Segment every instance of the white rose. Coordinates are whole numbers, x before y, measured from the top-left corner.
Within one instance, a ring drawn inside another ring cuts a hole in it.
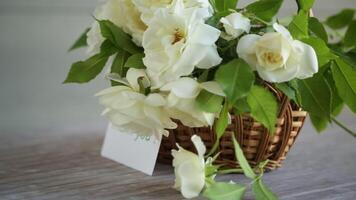
[[[145,56],[143,60],[149,76],[153,83],[153,87],[158,88],[166,83],[177,79],[182,76],[191,74],[195,67],[207,69],[217,65],[222,61],[218,54],[215,43],[219,37],[221,31],[204,23],[203,18],[197,14],[201,10],[195,8],[185,9],[182,0],[178,0],[168,9],[161,9],[156,12],[143,36],[143,46],[145,50]]]
[[[133,40],[137,45],[142,46],[142,42],[143,32],[147,29],[146,25],[142,22],[140,18],[141,14],[134,5],[131,0],[108,0],[102,5],[97,8],[94,13],[94,18],[101,20],[109,20],[115,24],[116,26],[121,27],[124,31],[132,36]],[[87,35],[88,51],[89,54],[97,54],[100,50],[100,46],[104,39],[101,35],[99,24],[95,21]]]
[[[142,14],[141,17],[142,21],[148,24],[154,15],[154,14],[158,9],[167,8],[173,4],[175,0],[133,0],[133,2],[137,7]],[[206,17],[210,17],[212,15],[213,11],[213,10],[209,2],[209,0],[185,0],[183,1],[185,9],[186,8],[193,8],[191,7],[200,8],[204,8],[204,12]]]
[[[318,71],[318,63],[316,54],[313,48],[309,45],[297,40],[294,40],[287,29],[282,26],[275,23],[273,26],[276,32],[268,33],[262,36],[252,34],[244,36],[240,39],[237,48],[238,55],[257,71],[262,79],[271,82],[284,82],[289,81],[295,78],[302,79],[310,77]]]
[[[126,83],[126,86],[114,86],[100,92],[95,96],[99,96],[100,104],[106,107],[103,113],[104,116],[108,117],[114,126],[129,133],[135,133],[139,135],[148,136],[155,135],[157,138],[161,135],[167,135],[168,133],[167,129],[175,129],[177,126],[169,117],[168,113],[164,109],[166,102],[165,98],[161,95],[157,93],[148,94],[147,96],[139,92],[140,90],[140,86],[138,82],[138,78],[147,79],[147,77],[144,70],[130,68],[128,72],[125,80],[118,80],[122,83]],[[145,87],[149,86],[146,80],[144,83]]]
[[[249,32],[251,27],[250,20],[242,15],[242,14],[235,12],[225,17],[221,18],[220,22],[222,23],[226,33],[223,33],[222,36],[224,39],[229,40],[235,39],[245,32],[247,33]]]
[[[201,127],[212,126],[214,122],[215,117],[215,113],[209,113],[201,111],[196,105],[196,98],[202,89],[204,89],[214,94],[221,96],[225,95],[220,87],[218,83],[211,81],[209,82],[199,83],[195,80],[187,77],[183,77],[173,82],[166,84],[159,90],[164,91],[168,91],[170,92],[167,98],[167,105],[166,107],[167,111],[172,118],[180,120],[185,126],[194,127]]]
[[[193,198],[199,196],[200,192],[201,192],[205,185],[205,166],[204,155],[206,151],[206,148],[203,143],[200,137],[194,134],[191,139],[198,153],[198,155],[184,149],[177,144],[179,150],[172,150],[173,162],[174,169],[176,178],[174,187],[181,191],[182,195],[186,198]]]

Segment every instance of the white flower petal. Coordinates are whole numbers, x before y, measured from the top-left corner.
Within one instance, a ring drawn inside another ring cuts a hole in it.
[[[205,56],[208,50],[206,46],[205,45],[197,44],[193,44],[187,46],[177,63],[174,64],[172,68],[175,73],[178,77],[181,76],[188,75],[194,70],[194,66],[197,66],[202,60]]]
[[[227,39],[230,40],[239,37],[242,33],[246,32],[247,33],[249,32],[251,27],[250,22],[250,20],[239,13],[235,12],[225,17],[221,18],[220,22],[223,24],[225,31],[227,35]]]
[[[163,91],[170,91],[178,97],[185,98],[194,98],[198,95],[200,90],[199,87],[199,83],[195,80],[191,78],[185,77],[179,79],[178,80],[167,84],[160,89]]]
[[[95,94],[95,96],[102,96],[104,95],[116,93],[124,90],[130,90],[130,88],[126,86],[113,86],[115,87],[110,87],[103,90]]]
[[[140,87],[138,83],[138,78],[144,78],[144,83],[145,87],[148,87],[149,85],[147,76],[145,72],[145,70],[141,69],[130,68],[127,73],[126,76],[127,80],[132,88],[136,91],[139,91]]]
[[[312,75],[318,72],[318,62],[316,53],[314,49],[309,45],[299,41],[295,40],[293,44],[296,45],[304,51],[301,52],[303,52],[300,59],[299,73],[297,74],[297,78],[302,79],[308,78],[314,76]]]
[[[258,41],[261,37],[261,36],[254,34],[250,34],[245,36],[244,36],[240,39],[236,48],[237,54],[238,54],[240,58],[244,59],[253,69],[256,64],[257,64],[257,59],[255,50],[255,46]]]
[[[212,127],[214,123],[215,117],[216,117],[214,113],[210,113],[204,112],[202,113],[204,117],[207,124]]]
[[[162,95],[155,93],[151,94],[149,94],[145,100],[145,103],[149,105],[157,107],[160,106],[164,106],[166,104],[166,100],[164,99]]]
[[[127,86],[131,86],[130,85],[127,80],[126,78],[122,78],[119,74],[115,73],[110,73],[106,75],[106,78],[112,81],[116,81],[115,82],[121,83]]]
[[[261,77],[263,79],[267,81],[276,83],[285,82],[293,79],[298,73],[298,68],[297,66],[289,65],[287,63],[285,68],[281,68],[273,71],[268,71],[258,65],[256,67],[258,73]]]
[[[205,165],[204,156],[206,149],[200,138],[195,135],[191,138],[198,151],[200,155],[197,155],[184,149],[177,144],[179,150],[172,150],[173,161],[172,163],[175,169],[174,171],[176,176],[175,183],[174,187],[181,191],[182,195],[186,198],[192,198],[198,196],[202,190],[205,184]]]
[[[198,169],[195,163],[186,161],[178,167],[177,172],[178,176],[180,176],[181,185],[180,189],[182,194],[185,198],[193,198],[199,196],[200,193],[204,187],[205,183],[205,177],[204,166]]]
[[[178,151],[174,149],[173,148],[172,152],[171,152],[174,159],[173,158],[172,165],[175,167],[177,167],[182,164],[186,161],[188,160],[195,161],[200,163],[199,159],[197,155],[191,152],[186,150],[183,148],[178,144],[176,144],[178,148]]]
[[[212,47],[206,47],[207,49],[205,56],[202,59],[196,66],[197,68],[204,69],[208,69],[214,66],[216,66],[221,63],[222,59],[219,55],[217,50],[215,46],[210,46]]]
[[[199,157],[203,158],[204,160],[204,156],[206,152],[206,148],[200,137],[196,135],[193,135],[191,138],[191,140],[193,143],[198,153]]]
[[[101,34],[99,23],[95,21],[92,25],[90,29],[86,35],[87,35],[87,42],[88,46],[87,51],[86,51],[88,55],[94,55],[100,52],[100,47],[102,43],[103,43],[105,39]]]
[[[284,26],[277,24],[279,23],[274,23],[273,26],[274,30],[279,33],[281,34],[288,39],[292,40],[293,39],[289,31]]]
[[[108,0],[103,2],[103,4],[97,7],[93,15],[96,19],[103,20],[109,20],[119,27],[123,29],[127,33],[131,35],[134,42],[139,46],[141,45],[143,34],[147,27],[141,20],[140,17],[141,14],[131,0]],[[99,38],[98,34],[93,34],[93,32],[88,34],[88,39],[87,39],[89,46],[88,52],[93,53],[96,51],[100,50],[100,46],[104,39],[105,38]],[[95,25],[95,33],[98,33],[101,37],[100,27],[97,25]]]
[[[192,32],[192,35],[188,35],[189,39],[188,38],[188,43],[202,44],[205,45],[209,46],[214,44],[215,42],[219,37],[221,32],[217,29],[209,25],[202,23],[198,23],[195,28]]]
[[[180,120],[180,122],[186,126],[191,127],[205,127],[210,126],[213,124],[214,120],[215,117],[213,113],[207,113],[203,112],[196,106],[196,102],[195,98],[185,99],[187,98],[180,98],[175,95],[172,93],[170,93],[167,99],[168,103],[166,108],[168,113],[171,118],[175,119]]]
[[[128,123],[132,121],[132,118],[128,116],[122,114],[118,112],[116,112],[113,110],[107,109],[106,112],[103,113],[103,115],[107,117],[113,122],[114,122],[115,126],[120,126]]]

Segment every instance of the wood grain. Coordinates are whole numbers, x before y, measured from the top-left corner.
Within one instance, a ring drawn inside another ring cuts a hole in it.
[[[0,135],[0,199],[64,199],[68,200],[101,199],[114,199],[151,200],[158,199],[182,199],[181,195],[172,188],[174,180],[172,168],[168,165],[158,164],[153,178],[119,164],[103,158],[99,154],[104,135],[104,130],[91,132],[70,132],[62,133],[52,130],[52,132],[24,133],[2,131]],[[287,200],[302,199],[341,199],[352,200],[356,198],[356,141],[337,128],[331,128],[322,136],[318,136],[312,130],[309,123],[307,123],[282,168],[265,175],[265,180],[280,197]],[[240,175],[227,175],[218,178],[224,180],[232,180],[247,183],[246,179]],[[246,199],[253,199],[251,193],[247,193]],[[348,120],[354,120],[348,116]]]

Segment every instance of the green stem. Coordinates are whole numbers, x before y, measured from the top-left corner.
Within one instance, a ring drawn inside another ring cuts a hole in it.
[[[230,169],[220,170],[219,169],[218,174],[223,174],[238,173],[243,173],[243,170],[239,168],[235,169]]]
[[[218,147],[220,142],[219,139],[217,139],[214,144],[212,148],[211,148],[209,152],[205,157],[209,157],[216,151]]]
[[[270,23],[254,15],[253,15],[249,16],[249,17],[258,21],[268,26],[272,26],[272,23]]]
[[[215,183],[216,182],[212,179],[207,177],[205,179],[206,186],[209,187]]]
[[[332,116],[332,121],[348,133],[354,137],[356,137],[356,133],[347,127],[343,124],[333,117]]]

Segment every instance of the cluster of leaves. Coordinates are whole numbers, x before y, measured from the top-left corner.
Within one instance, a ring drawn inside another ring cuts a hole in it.
[[[263,86],[263,82],[257,78],[255,73],[251,69],[251,68],[244,60],[240,59],[236,53],[236,46],[238,39],[227,41],[221,38],[217,43],[219,54],[223,57],[223,62],[215,69],[206,70],[205,72],[200,73],[199,80],[202,81],[216,80],[221,86],[226,95],[225,99],[205,91],[197,97],[197,103],[202,110],[208,112],[216,111],[223,101],[223,106],[215,125],[215,134],[219,140],[223,135],[228,124],[229,112],[233,110],[237,114],[248,113],[258,121],[262,123],[272,133],[274,132],[278,109],[278,105],[277,100],[273,94]],[[218,28],[222,29],[221,25],[218,23],[221,18],[235,11],[241,11],[247,16],[252,19],[252,23],[264,25],[255,32],[258,32],[267,27],[270,22],[275,21],[275,17],[282,4],[283,0],[259,0],[247,6],[243,9],[236,8],[238,0],[227,0],[223,1],[217,0],[210,0],[210,1],[216,13],[208,20],[209,24]],[[209,155],[213,154],[216,150],[218,146],[218,139],[209,153]]]
[[[334,122],[346,131],[355,136],[353,132],[339,122],[334,118],[339,115],[345,103],[354,113],[356,101],[356,22],[353,18],[355,10],[346,9],[338,14],[327,19],[325,23],[332,29],[347,29],[346,33],[336,45],[329,42],[329,36],[325,28],[325,24],[309,14],[315,0],[298,0],[298,13],[297,13],[287,27],[294,38],[312,46],[317,54],[320,71],[311,78],[300,80],[296,79],[288,82],[275,84],[275,86],[297,104],[310,113],[311,120],[314,126],[319,132],[325,129],[330,122]],[[218,49],[223,58],[222,64],[215,70],[201,73],[202,81],[215,80],[221,85],[226,95],[225,100],[213,94],[206,94],[199,96],[197,104],[204,105],[199,107],[207,112],[214,112],[218,109],[217,105],[224,104],[214,127],[218,139],[208,155],[212,155],[218,147],[218,140],[224,135],[229,119],[229,111],[233,110],[235,114],[249,113],[255,120],[261,122],[273,135],[278,112],[278,103],[274,95],[266,89],[248,64],[234,54],[235,47],[238,40],[228,41],[218,40]],[[238,9],[251,19],[253,23],[259,25],[257,29],[251,30],[257,33],[269,29],[271,24],[276,21],[276,15],[283,1],[279,0],[260,0],[249,5],[243,9]],[[225,183],[216,183],[205,191],[204,195],[210,199],[241,199],[246,189],[244,185]],[[208,22],[216,27],[221,28],[216,22],[235,8],[228,3],[221,5],[221,1],[212,1],[216,13]],[[260,181],[256,181],[253,185],[254,193],[260,188],[262,197],[256,195],[256,199],[274,199],[278,198]],[[242,167],[245,175],[253,180],[257,177],[246,167]],[[245,162],[241,158],[237,158],[240,165],[243,166]],[[235,144],[237,157],[239,156],[238,149]]]
[[[356,33],[352,33],[356,31],[356,20],[353,20],[355,10],[344,10],[337,14],[328,18],[325,23],[321,23],[317,18],[304,16],[310,6],[305,7],[301,6],[299,13],[293,20],[288,28],[295,38],[300,40],[312,46],[317,53],[319,65],[319,72],[313,77],[308,79],[295,81],[294,88],[292,85],[290,91],[294,91],[295,101],[305,110],[309,112],[313,125],[319,132],[325,129],[330,122],[334,122],[342,127],[349,133],[354,134],[351,130],[349,130],[341,124],[335,118],[341,111],[345,103],[353,112],[356,112],[356,73],[355,69],[356,65],[356,56],[355,52],[356,44]],[[330,28],[334,29],[347,28],[346,33],[337,44],[332,44],[332,37],[330,40],[325,29],[325,24]]]
[[[356,44],[356,20],[353,20],[354,10],[347,9],[327,19],[326,24],[334,29],[338,29],[348,27],[345,35],[339,43],[331,44],[324,24],[310,14],[310,10],[314,4],[314,0],[297,0],[298,12],[287,27],[294,38],[312,46],[317,54],[320,71],[311,78],[300,80],[296,79],[288,82],[275,84],[277,88],[287,95],[290,99],[310,113],[312,123],[319,132],[325,129],[331,121],[337,124],[353,135],[354,133],[335,119],[345,104],[355,113],[356,99],[356,52],[355,48]],[[216,123],[215,129],[218,139],[223,135],[228,122],[228,111],[232,110],[237,114],[248,113],[256,120],[261,122],[273,135],[278,112],[278,104],[274,95],[263,87],[262,83],[251,70],[250,66],[236,55],[230,54],[231,48],[235,48],[238,39],[231,41],[223,41],[218,42],[219,51],[223,58],[223,62],[216,71],[213,79],[221,85],[226,95],[224,106]],[[241,9],[236,9],[242,12],[251,19],[253,24],[260,25],[252,31],[258,33],[269,29],[272,23],[276,21],[276,15],[284,0],[259,0]],[[211,1],[216,13],[210,22],[217,21],[223,16],[235,9],[232,4],[237,1]],[[208,113],[211,109],[209,105],[216,107],[215,103],[219,103],[223,101],[212,94],[199,99],[198,102],[211,102],[201,108]],[[217,144],[215,144],[210,154],[216,150]]]
[[[234,146],[236,158],[239,164],[240,168],[233,169],[219,170],[218,167],[211,165],[206,167],[206,173],[208,177],[207,186],[203,193],[203,196],[211,200],[222,200],[220,199],[229,200],[236,200],[243,199],[245,192],[250,185],[256,200],[274,200],[279,199],[268,187],[262,180],[263,174],[263,170],[264,166],[268,163],[268,160],[260,163],[255,169],[251,168],[251,167],[246,159],[242,150],[236,139],[232,133],[232,139]],[[242,184],[231,182],[215,182],[212,177],[217,173],[223,174],[233,172],[241,172],[252,181],[248,186]],[[260,173],[256,175],[256,171]]]
[[[312,46],[317,54],[320,71],[311,78],[280,83],[273,85],[309,113],[313,124],[318,131],[324,130],[330,122],[334,122],[350,133],[355,134],[335,119],[345,104],[355,113],[356,111],[356,20],[354,20],[355,10],[346,9],[322,22],[311,16],[309,12],[313,5],[315,0],[297,0],[298,11],[289,24],[288,29],[294,38]],[[214,80],[220,84],[226,95],[224,98],[203,90],[196,99],[196,103],[199,108],[206,112],[219,114],[214,126],[217,139],[208,156],[216,152],[220,139],[223,135],[229,122],[229,112],[236,114],[248,113],[267,128],[272,135],[275,131],[275,127],[279,106],[276,97],[265,87],[264,83],[244,60],[240,59],[236,53],[236,45],[239,38],[229,41],[220,38],[217,43],[218,50],[223,59],[220,65],[212,69],[197,69],[191,74],[201,82]],[[98,20],[105,42],[101,45],[100,52],[86,60],[74,63],[64,83],[85,83],[95,78],[103,69],[109,58],[114,55],[114,60],[111,66],[111,71],[125,77],[128,68],[145,68],[142,59],[144,55],[142,49],[133,43],[130,36],[108,20]],[[276,16],[284,0],[259,0],[243,8],[236,8],[239,0],[210,0],[215,13],[206,23],[223,30],[218,20],[234,11],[238,11],[250,18],[253,25],[251,32],[256,33],[265,32],[270,29],[272,24],[277,21]],[[278,199],[275,195],[270,191],[262,181],[262,174],[256,175],[247,162],[236,140],[233,138],[237,160],[245,175],[252,180],[252,187],[257,199]],[[211,181],[210,187],[205,190],[204,195],[210,199],[241,199],[246,189],[244,185]],[[86,45],[86,31],[72,47],[72,50]],[[339,35],[340,40],[335,43],[326,30],[325,26]]]
[[[109,58],[114,55],[114,59],[111,66],[111,73],[116,73],[123,77],[126,75],[128,68],[145,68],[142,59],[144,56],[143,49],[139,47],[132,42],[131,37],[120,28],[111,22],[107,20],[98,20],[100,27],[102,35],[105,39],[100,48],[100,52],[92,56],[86,60],[77,62],[72,65],[67,77],[64,83],[87,83],[93,79],[102,71],[106,64]],[[87,29],[69,50],[73,50],[87,45],[86,40],[88,30]],[[112,82],[112,86],[118,84],[117,82]]]

